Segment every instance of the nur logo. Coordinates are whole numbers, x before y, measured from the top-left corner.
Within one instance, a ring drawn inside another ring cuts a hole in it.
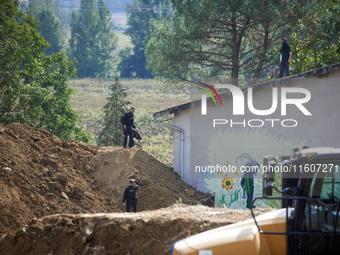
[[[201,113],[202,115],[206,115],[207,109],[207,95],[208,94],[211,97],[216,107],[217,105],[215,98],[212,93],[208,90],[204,88],[198,88],[205,92],[208,93],[206,94],[201,94]],[[203,83],[199,83],[202,85],[210,89],[217,97],[218,98],[221,105],[222,106],[223,106],[222,101],[219,95],[215,89],[211,86],[207,84]]]
[[[281,103],[281,115],[283,116],[287,115],[287,105],[295,105],[304,115],[308,116],[312,115],[306,108],[303,104],[307,103],[311,99],[311,95],[310,91],[304,88],[292,87],[282,87],[280,89],[281,95],[280,99]],[[233,101],[233,115],[245,115],[245,101],[244,92],[238,87],[234,85],[228,84],[217,84],[213,87],[218,88],[228,89],[232,95]],[[278,88],[274,87],[272,89],[272,104],[270,108],[265,110],[259,110],[254,107],[253,98],[253,88],[248,86],[247,91],[247,102],[248,110],[255,115],[262,116],[266,116],[270,115],[275,112],[278,107],[278,99],[279,97]],[[198,88],[207,93],[201,95],[201,115],[207,115],[207,94],[211,97],[215,104],[215,106],[217,105],[216,101],[212,93],[208,90],[204,88]],[[212,90],[211,91],[215,94],[219,100],[222,107],[222,102],[220,96],[212,86],[203,83],[199,83]],[[289,98],[288,95],[291,94],[297,94],[301,96],[297,97]]]

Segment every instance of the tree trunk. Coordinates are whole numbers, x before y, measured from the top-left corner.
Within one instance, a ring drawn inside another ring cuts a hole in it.
[[[238,81],[239,63],[239,57],[238,52],[239,54],[237,39],[237,28],[236,19],[233,15],[232,20],[232,61],[231,80],[232,78],[231,84],[238,86]]]

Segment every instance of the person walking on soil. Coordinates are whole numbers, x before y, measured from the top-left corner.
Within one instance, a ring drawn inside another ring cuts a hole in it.
[[[129,111],[124,114],[123,115],[121,118],[121,123],[123,128],[124,140],[123,147],[126,148],[128,135],[129,137],[129,146],[131,149],[134,145],[134,140],[133,142],[134,134],[134,130],[139,131],[139,129],[135,127],[134,122],[134,114],[135,108],[131,106],[130,111]]]
[[[281,54],[281,58],[280,65],[281,63],[280,69],[280,73],[279,77],[281,78],[283,77],[284,69],[286,72],[286,76],[290,76],[289,65],[290,61],[291,63],[291,58],[292,54],[290,45],[287,43],[287,39],[285,38],[283,39],[282,40],[282,46],[280,50]]]
[[[132,206],[134,212],[137,212],[137,195],[136,191],[139,187],[139,183],[137,180],[131,179],[129,181],[129,185],[130,186],[126,187],[123,197],[123,203],[124,207],[126,205],[126,212],[130,212],[131,206]],[[135,181],[136,185],[132,185]],[[126,203],[125,202],[126,200]]]

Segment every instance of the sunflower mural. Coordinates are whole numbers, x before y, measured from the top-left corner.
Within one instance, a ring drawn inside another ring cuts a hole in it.
[[[222,180],[222,188],[226,189],[227,190],[232,189],[233,187],[233,178],[229,178],[227,177],[223,179]]]
[[[226,176],[226,177],[222,179],[222,185],[221,185],[223,189],[226,189],[230,198],[228,199],[226,199],[226,193],[225,195],[222,191],[222,197],[220,201],[221,204],[227,207],[231,207],[232,203],[236,202],[238,199],[240,190],[239,189],[233,190],[234,180],[234,179]],[[226,202],[226,200],[229,200],[229,203]],[[239,179],[235,180],[238,181],[238,180]]]
[[[261,175],[255,171],[247,175],[238,168],[245,166],[255,167],[263,161],[264,155],[282,155],[289,154],[294,147],[301,147],[307,142],[283,138],[266,131],[262,131],[258,129],[248,130],[246,129],[237,131],[228,129],[223,131],[219,130],[211,135],[209,143],[205,151],[206,165],[237,166],[237,171],[233,173],[228,173],[216,172],[208,178],[204,178],[202,183],[207,191],[215,194],[215,205],[219,207],[227,207],[235,209],[240,208],[248,208],[254,197],[262,196],[262,182]],[[267,206],[257,203],[256,207]]]

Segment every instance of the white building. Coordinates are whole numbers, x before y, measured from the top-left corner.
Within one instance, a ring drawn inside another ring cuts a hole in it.
[[[231,94],[229,90],[219,92],[222,104],[215,95],[216,105],[210,97],[207,101],[206,115],[201,115],[204,110],[204,96],[200,99],[154,113],[154,120],[159,122],[159,118],[174,115],[174,137],[174,171],[178,172],[187,183],[204,192],[214,192],[216,205],[220,206],[224,205],[233,208],[245,208],[247,197],[241,183],[243,173],[239,169],[251,161],[261,164],[265,155],[289,155],[294,147],[302,147],[303,145],[314,146],[340,147],[340,136],[339,132],[340,124],[339,112],[340,106],[340,63],[333,65],[288,77],[241,88],[244,98],[244,103],[242,93],[236,100],[235,93]],[[221,171],[217,172],[203,172],[205,167],[216,170],[224,166],[238,169],[234,174]],[[255,178],[253,196],[260,196],[262,187],[259,178]],[[209,92],[213,93],[210,89],[206,88]],[[197,89],[197,93],[202,90]],[[242,113],[242,104],[244,108]]]

